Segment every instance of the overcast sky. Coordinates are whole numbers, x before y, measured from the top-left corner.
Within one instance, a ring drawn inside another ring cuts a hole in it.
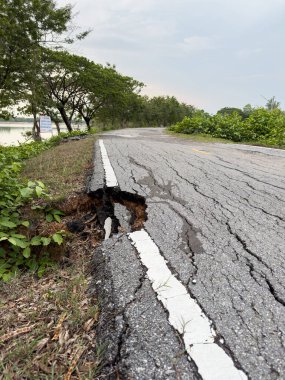
[[[180,100],[206,110],[212,113],[225,106],[243,107],[247,103],[254,105],[265,105],[264,97],[269,98],[274,95],[285,109],[285,0],[116,0],[58,0],[58,4],[72,3],[76,14],[75,23],[83,28],[91,28],[92,32],[87,38],[71,48],[73,52],[87,57],[101,64],[108,62],[116,65],[119,71],[145,83],[144,93],[151,96],[160,95],[174,95]]]

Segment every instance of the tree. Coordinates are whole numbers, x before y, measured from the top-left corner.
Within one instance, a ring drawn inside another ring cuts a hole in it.
[[[279,109],[280,105],[280,101],[279,103],[275,98],[275,96],[271,97],[273,98],[267,99],[266,98],[267,102],[266,105],[266,109],[270,111],[275,109]]]
[[[108,65],[105,69],[104,73],[106,80],[104,94],[104,102],[97,115],[97,119],[104,122],[108,121],[112,123],[119,122],[121,127],[126,127],[128,122],[134,121],[136,117],[136,113],[140,108],[140,98],[139,94],[144,84],[131,77],[124,76],[117,72],[114,67]]]
[[[86,91],[85,86],[93,63],[86,58],[71,54],[65,51],[53,51],[49,49],[45,49],[41,73],[41,79],[50,103],[49,107],[57,109],[69,132],[72,131],[72,120],[78,109],[79,104]]]
[[[55,1],[51,0],[0,0],[0,101],[2,106],[6,106],[19,99],[18,94],[22,92],[25,88],[28,76],[35,72],[34,64],[39,60],[38,48],[43,44],[58,41],[58,37],[68,29],[68,24],[71,19],[71,6],[57,7]]]
[[[244,118],[245,118],[249,117],[254,110],[254,107],[251,106],[251,104],[246,104],[243,108],[242,112],[243,111]]]
[[[123,76],[116,71],[115,68],[109,65],[105,67],[91,61],[84,57],[71,54],[65,51],[54,51],[45,49],[41,73],[41,81],[45,87],[46,96],[43,104],[49,104],[49,108],[58,110],[62,119],[67,127],[68,131],[72,131],[72,121],[74,117],[79,115],[85,122],[88,129],[91,127],[91,120],[96,116],[102,120],[115,120],[122,116],[123,114],[134,100],[133,96],[137,90],[141,88],[142,84],[130,77]]]
[[[217,111],[217,114],[224,115],[233,115],[231,114],[236,113],[241,116],[244,117],[244,113],[243,112],[240,108],[232,107],[225,107]]]
[[[151,98],[145,97],[143,99],[143,109],[140,115],[141,120],[149,126],[167,126],[175,123],[182,120],[186,116],[191,117],[195,110],[193,106],[183,103],[179,103],[175,97],[164,96],[160,96]]]

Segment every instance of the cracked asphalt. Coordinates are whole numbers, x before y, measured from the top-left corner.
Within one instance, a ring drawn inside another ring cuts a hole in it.
[[[147,218],[145,228],[160,250],[171,270],[186,287],[205,313],[212,321],[225,350],[250,379],[285,379],[285,207],[285,151],[234,144],[201,143],[166,135],[163,129],[148,128],[115,131],[101,135],[121,190],[145,197],[147,206]],[[168,323],[167,314],[155,296],[136,252],[124,234],[119,234],[104,242],[94,255],[94,281],[92,288],[102,302],[102,313],[98,329],[98,339],[105,345],[102,373],[109,378],[136,379],[201,379],[194,363],[188,360],[181,339]],[[103,186],[103,171],[99,148],[95,148],[95,172],[88,190],[95,191]]]

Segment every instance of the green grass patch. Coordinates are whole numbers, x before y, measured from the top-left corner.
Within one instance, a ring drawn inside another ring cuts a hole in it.
[[[236,143],[232,141],[227,139],[211,137],[213,136],[206,134],[188,134],[178,133],[171,131],[167,130],[166,132],[167,134],[172,136],[181,138],[188,139],[194,142],[211,143],[219,143],[230,144],[234,144]]]

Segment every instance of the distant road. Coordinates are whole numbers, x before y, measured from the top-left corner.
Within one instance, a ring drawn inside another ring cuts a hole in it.
[[[147,218],[144,229],[150,240],[144,235],[116,236],[106,241],[99,253],[103,254],[100,269],[102,276],[99,289],[106,298],[110,297],[105,306],[117,315],[112,320],[102,317],[98,334],[106,341],[112,340],[112,349],[106,371],[119,371],[123,378],[142,379],[262,379],[285,379],[285,151],[241,145],[213,143],[199,143],[166,135],[163,129],[129,129],[100,135],[121,190],[145,197],[147,207]],[[180,321],[184,326],[181,332],[177,326],[181,305],[174,310],[170,297],[163,299],[163,294],[170,294],[171,290],[167,283],[151,287],[157,272],[165,270],[162,264],[154,269],[157,251],[163,257],[170,274],[174,276],[185,290],[185,304],[194,300],[192,319]],[[203,320],[210,324],[213,340],[208,342],[203,333]],[[95,170],[99,175],[102,164],[96,161]],[[149,252],[153,252],[153,260],[147,261]],[[194,338],[195,334],[201,331],[201,338]],[[196,304],[199,308],[196,315],[193,311]],[[218,351],[211,354],[210,347]],[[164,285],[165,293],[160,290]],[[97,144],[97,160],[99,148]],[[94,276],[100,276],[99,271]],[[187,348],[187,338],[190,344]]]

